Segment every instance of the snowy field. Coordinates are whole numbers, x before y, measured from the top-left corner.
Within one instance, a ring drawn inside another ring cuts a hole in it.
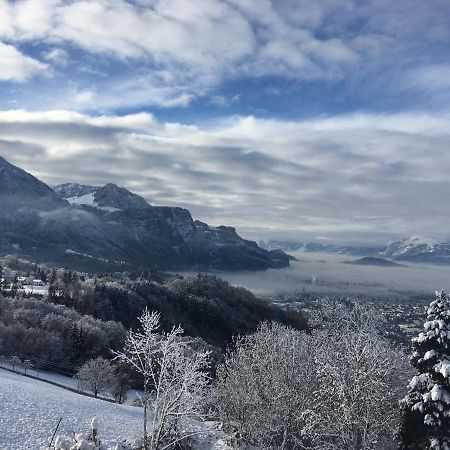
[[[91,418],[96,417],[99,424],[99,433],[103,443],[110,447],[114,448],[117,442],[124,439],[134,440],[142,436],[143,409],[137,407],[112,403],[80,395],[50,384],[7,371],[0,368],[0,450],[35,450],[46,449],[59,418],[63,419],[56,435],[72,436],[74,431],[89,434]],[[194,429],[205,431],[198,444],[197,450],[230,450],[223,433],[214,429],[214,423],[194,422]],[[71,387],[73,381],[69,378],[55,374],[45,373],[45,378]]]
[[[78,382],[75,378],[58,373],[34,369],[36,368],[29,368],[26,372],[29,375],[39,379],[53,382],[69,388],[85,392],[92,395],[92,392],[82,390]],[[140,396],[142,396],[143,390],[129,389],[126,394],[125,404],[134,405],[138,404]],[[12,364],[6,361],[0,361],[0,369],[3,367],[12,370],[14,370],[19,373],[25,373],[24,366],[17,365],[13,368]],[[99,397],[115,400],[112,391],[107,390],[100,392]]]
[[[111,403],[79,395],[44,382],[28,378],[0,369],[0,450],[38,450],[47,446],[54,429],[60,417],[63,417],[58,434],[71,435],[73,431],[82,432],[89,431],[90,420],[95,416],[99,422],[100,436],[105,443],[112,445],[120,438],[139,438],[142,432],[142,409],[135,407]]]

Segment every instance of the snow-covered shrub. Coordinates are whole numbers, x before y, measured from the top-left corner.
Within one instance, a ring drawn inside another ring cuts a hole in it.
[[[436,299],[432,302],[427,310],[427,319],[424,325],[424,330],[413,341],[413,352],[411,360],[413,367],[417,369],[418,374],[414,376],[409,384],[409,391],[404,401],[409,411],[421,417],[424,425],[424,433],[430,442],[429,449],[434,450],[450,450],[450,298],[444,291],[436,292]]]
[[[98,423],[96,418],[93,418],[91,422],[91,431],[88,435],[81,433],[74,433],[73,437],[59,436],[56,438],[54,448],[56,450],[141,450],[143,447],[143,443],[139,440],[130,441],[126,440],[119,442],[113,447],[108,447],[101,443],[99,436]]]
[[[88,437],[82,433],[74,433],[73,437],[69,438],[65,436],[57,436],[55,443],[55,450],[110,450],[103,445],[102,445],[98,435],[98,426],[97,419],[93,418],[91,422],[91,432]]]

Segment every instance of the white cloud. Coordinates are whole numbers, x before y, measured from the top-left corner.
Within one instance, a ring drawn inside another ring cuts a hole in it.
[[[12,42],[28,42],[36,40],[47,43],[52,47],[47,53],[47,60],[59,63],[65,59],[61,49],[53,48],[55,43],[68,43],[90,53],[134,61],[139,67],[156,67],[168,73],[186,88],[194,82],[195,86],[210,87],[226,78],[244,75],[258,76],[275,74],[296,78],[319,78],[337,76],[340,68],[356,63],[359,58],[358,49],[353,47],[352,39],[343,36],[317,37],[312,27],[318,19],[292,21],[290,11],[294,17],[298,10],[295,3],[283,2],[280,6],[267,0],[260,0],[256,9],[253,2],[228,0],[197,0],[190,2],[179,0],[144,2],[139,6],[123,0],[66,1],[62,0],[24,0],[16,2],[0,0],[0,38],[7,39]],[[335,9],[334,2],[328,2],[319,9],[315,6],[313,16],[321,17],[328,8]],[[161,84],[153,86],[160,87],[174,83],[160,80]]]
[[[54,67],[53,75],[68,90],[91,91],[95,94],[90,97],[67,92],[59,85],[59,98],[67,98],[68,102],[48,107],[105,108],[151,106],[187,106],[197,97],[220,95],[214,89],[225,81],[245,77],[279,76],[290,81],[319,80],[351,80],[368,85],[382,83],[381,73],[394,71],[391,62],[395,61],[399,71],[414,58],[426,66],[433,61],[433,49],[436,44],[448,43],[450,33],[446,18],[450,12],[447,0],[433,0],[425,5],[419,0],[397,0],[394,5],[389,0],[371,0],[364,2],[353,0],[258,0],[257,7],[253,0],[159,0],[130,2],[125,0],[0,0],[0,39],[20,49],[35,43],[48,48],[41,51],[43,58]],[[427,58],[415,58],[426,50]],[[62,70],[67,64],[71,71],[63,74]],[[79,76],[81,72],[91,75],[89,79]]]
[[[45,60],[58,66],[66,66],[68,61],[68,55],[66,51],[64,49],[60,48],[51,48],[45,51],[44,51],[42,56]]]
[[[0,42],[0,80],[9,81],[23,82],[32,77],[38,74],[42,74],[46,72],[49,67],[45,64],[40,62],[23,54],[13,46]]]
[[[413,88],[418,88],[428,92],[440,93],[444,91],[450,92],[450,64],[434,64],[413,69],[405,74],[405,79],[406,87]]]
[[[302,121],[263,120],[252,117],[225,117],[207,128],[177,123],[160,122],[146,113],[123,116],[93,116],[67,111],[30,112],[18,110],[0,112],[0,154],[52,184],[73,181],[95,184],[112,181],[130,188],[159,204],[167,204],[188,207],[197,218],[216,224],[230,224],[245,232],[251,230],[258,235],[295,235],[301,238],[314,238],[326,232],[328,236],[345,240],[354,240],[356,227],[369,242],[410,233],[428,235],[441,239],[447,238],[450,215],[446,208],[450,166],[448,116],[404,114],[390,115],[361,114]]]

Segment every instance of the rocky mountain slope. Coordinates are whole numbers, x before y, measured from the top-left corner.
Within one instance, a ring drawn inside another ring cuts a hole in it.
[[[223,226],[213,227],[193,219],[189,211],[183,208],[150,206],[142,197],[112,183],[101,187],[72,184],[59,185],[53,190],[44,183],[21,169],[0,158],[0,251],[6,253],[13,250],[32,257],[38,261],[69,266],[81,265],[80,260],[97,261],[101,263],[114,262],[123,265],[168,270],[259,270],[289,266],[289,258],[285,253],[276,250],[270,251],[261,248],[254,242],[242,239],[233,228]]]

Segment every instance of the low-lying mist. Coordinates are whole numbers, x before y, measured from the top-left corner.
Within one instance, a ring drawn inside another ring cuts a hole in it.
[[[450,266],[446,266],[406,263],[406,267],[401,266],[387,267],[346,264],[343,262],[359,259],[346,255],[323,253],[315,253],[295,252],[294,255],[299,261],[292,261],[289,267],[281,269],[271,269],[259,272],[214,272],[215,275],[227,280],[232,284],[242,286],[261,296],[298,293],[302,292],[326,294],[355,294],[383,296],[406,296],[410,293],[422,293],[427,296],[441,289],[450,291]],[[194,275],[191,273],[183,273],[183,275]]]

